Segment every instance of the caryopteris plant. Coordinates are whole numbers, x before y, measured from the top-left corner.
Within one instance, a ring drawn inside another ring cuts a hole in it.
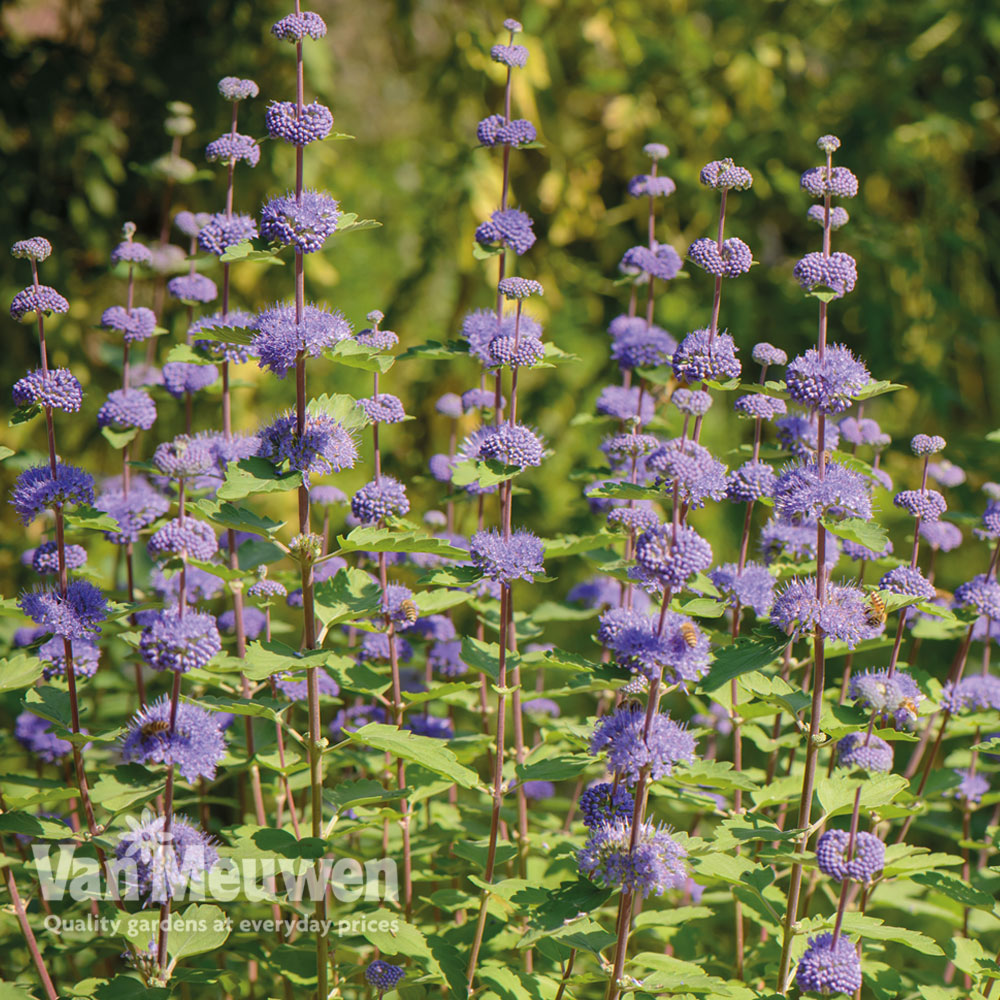
[[[817,165],[801,150],[801,226],[785,238],[803,254],[794,267],[760,262],[742,237],[747,201],[777,189],[719,150],[685,150],[707,192],[668,177],[669,148],[655,140],[633,155],[644,170],[625,184],[639,241],[624,253],[613,288],[624,310],[607,324],[608,374],[567,425],[545,409],[546,392],[600,333],[561,324],[558,267],[546,268],[546,219],[529,217],[537,166],[560,139],[518,113],[533,84],[534,41],[510,18],[489,51],[497,104],[475,130],[493,210],[467,223],[486,286],[452,329],[406,330],[377,299],[352,317],[327,283],[338,254],[393,254],[343,202],[363,203],[371,191],[345,191],[318,144],[335,139],[332,111],[310,92],[309,60],[328,43],[324,18],[297,7],[270,28],[291,99],[261,103],[257,82],[230,75],[219,81],[227,128],[204,152],[223,174],[224,204],[186,203],[170,217],[185,246],[148,245],[131,221],[110,257],[119,302],[74,302],[102,349],[85,355],[58,339],[70,302],[39,279],[52,248],[44,237],[9,234],[23,289],[12,296],[10,333],[33,339],[39,365],[10,379],[17,448],[1,449],[24,557],[10,572],[4,601],[0,821],[9,920],[0,921],[0,974],[11,997],[441,997],[490,1000],[769,999],[791,995],[985,1000],[998,980],[1000,685],[990,657],[1000,634],[1000,475],[950,463],[943,438],[916,427],[904,458],[876,421],[896,385],[871,375],[841,316],[860,277],[847,207],[860,186],[838,137],[821,135]],[[735,304],[768,266],[798,283],[816,344],[795,357],[776,328],[754,329]],[[561,451],[571,436],[594,456],[571,476],[587,531],[539,537]],[[114,452],[91,445],[70,460],[59,449],[68,419],[96,426]],[[249,204],[244,170],[285,164],[262,207]],[[670,219],[706,218],[713,221],[682,253]],[[968,481],[987,495],[976,510],[949,512],[955,489]],[[431,365],[436,392],[428,405],[411,373]],[[963,551],[962,578],[944,577],[938,556]],[[690,333],[671,335],[661,317],[684,315]],[[86,370],[100,356],[113,372]]]

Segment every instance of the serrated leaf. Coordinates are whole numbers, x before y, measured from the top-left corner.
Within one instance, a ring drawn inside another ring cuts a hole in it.
[[[202,353],[186,342],[172,346],[163,363],[179,363],[205,365],[215,364],[215,360]]]
[[[225,501],[238,500],[250,495],[265,493],[284,492],[297,488],[303,484],[302,472],[295,471],[280,473],[271,462],[263,458],[253,457],[229,463],[226,470],[226,479],[216,493],[217,499]]]
[[[182,958],[205,953],[218,949],[229,937],[231,922],[220,907],[207,904],[194,904],[181,913],[173,915],[172,920],[177,925],[171,927],[168,937],[168,952],[174,962]]]
[[[459,341],[452,341],[445,344],[435,341],[429,341],[423,344],[412,346],[396,358],[400,361],[413,359],[432,360],[450,360],[457,357],[469,357],[469,344]]]
[[[622,482],[624,483],[607,483],[586,490],[586,497],[625,499],[644,499],[661,500],[665,498],[662,490],[656,487],[652,487]]]
[[[474,243],[472,250],[473,257],[478,260],[487,260],[504,252],[504,248],[500,247],[492,248],[484,246],[478,243]]]
[[[888,540],[888,533],[876,522],[859,518],[846,518],[842,520],[838,520],[831,518],[823,518],[822,523],[830,533],[864,546],[875,552],[883,551]]]
[[[965,906],[981,908],[988,910],[992,910],[996,904],[995,899],[988,893],[949,873],[937,871],[916,871],[910,877],[913,881],[930,887]]]
[[[251,241],[242,241],[227,248],[219,258],[222,263],[241,262],[264,262],[283,265],[284,261],[280,259],[276,251],[255,249]]]
[[[537,751],[533,752],[523,764],[518,764],[515,769],[518,779],[523,782],[532,781],[557,781],[577,777],[594,763],[594,758],[587,754],[573,754],[559,753],[547,747],[551,752],[551,756],[545,756]]]
[[[42,413],[43,411],[42,407],[37,404],[29,404],[19,407],[14,410],[9,419],[8,426],[15,426],[29,422]]]
[[[357,430],[366,426],[370,423],[363,409],[359,407],[357,399],[349,394],[326,394],[308,401],[307,412],[314,415],[323,414],[330,416],[348,430]]]
[[[375,552],[418,552],[432,554],[453,559],[468,559],[468,550],[459,548],[447,540],[414,530],[385,528],[365,524],[355,528],[346,536],[337,537],[338,549],[334,554],[340,555],[356,551]]]
[[[339,623],[373,615],[381,608],[382,589],[362,570],[349,567],[340,570],[331,578],[318,584],[315,589],[315,613],[326,628]]]
[[[852,399],[859,401],[866,400],[874,397],[908,388],[906,385],[893,383],[886,381],[877,381],[873,380],[869,384],[853,394]]]
[[[740,637],[734,644],[724,647],[716,652],[715,659],[706,678],[699,684],[700,688],[708,692],[716,691],[732,680],[744,674],[760,670],[773,662],[780,657],[791,640],[788,636],[775,630],[755,631],[752,637]]]
[[[339,341],[334,347],[323,352],[325,357],[346,366],[366,371],[385,373],[391,368],[395,360],[393,356],[368,345],[362,344],[350,338]]]
[[[519,466],[509,466],[493,460],[479,461],[471,459],[455,463],[452,469],[451,481],[454,486],[463,487],[476,483],[481,487],[487,488],[512,479],[523,471]]]
[[[206,497],[195,502],[193,506],[208,520],[221,527],[268,537],[283,527],[285,522],[279,522],[258,514],[250,509],[227,502],[218,503]]]
[[[31,687],[43,672],[43,662],[36,656],[29,656],[23,653],[18,653],[11,657],[0,661],[0,692],[16,690]]]
[[[499,682],[499,654],[500,648],[498,644],[485,642],[468,636],[463,636],[461,660],[471,668],[486,673],[494,682]],[[506,668],[509,673],[515,663],[520,663],[519,655],[507,650],[506,657]]]
[[[376,749],[385,751],[395,757],[413,762],[424,768],[455,782],[464,788],[475,789],[481,786],[477,773],[459,763],[453,752],[440,740],[419,735],[407,730],[400,730],[393,726],[379,723],[370,723],[355,731],[346,734],[350,741]]]
[[[120,532],[120,526],[116,520],[107,514],[88,506],[79,506],[65,514],[65,522],[68,529],[85,531]]]

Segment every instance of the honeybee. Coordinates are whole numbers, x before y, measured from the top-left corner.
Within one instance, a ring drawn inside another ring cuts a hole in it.
[[[143,724],[141,728],[141,736],[145,739],[170,731],[170,722],[163,720],[150,720]]]
[[[913,699],[905,698],[900,703],[900,708],[906,710],[906,712],[916,718],[918,713],[917,703]]]
[[[400,608],[408,624],[413,625],[417,620],[419,616],[419,610],[414,600],[407,599],[401,602]]]
[[[690,622],[684,622],[679,629],[685,642],[689,647],[694,648],[697,644],[699,636],[696,627]]]
[[[887,618],[887,610],[884,602],[878,594],[874,592],[868,596],[865,608],[865,614],[866,622],[871,626],[875,626],[884,624]]]

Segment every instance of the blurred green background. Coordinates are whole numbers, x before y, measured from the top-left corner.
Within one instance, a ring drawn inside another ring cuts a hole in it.
[[[554,0],[523,4],[315,0],[331,31],[325,41],[306,45],[306,90],[333,108],[336,128],[358,139],[310,146],[305,179],[384,228],[342,236],[307,260],[308,294],[341,309],[358,326],[378,306],[405,346],[456,337],[464,311],[490,305],[496,264],[473,259],[473,229],[499,203],[499,153],[475,147],[476,121],[501,107],[503,73],[487,56],[507,15],[523,20],[530,61],[515,77],[514,114],[534,120],[544,147],[513,154],[513,202],[533,215],[539,240],[517,267],[546,286],[538,311],[549,337],[579,360],[525,376],[522,412],[542,429],[556,453],[542,472],[527,476],[517,514],[545,534],[596,527],[570,471],[597,464],[598,430],[569,425],[613,376],[605,325],[625,305],[626,291],[613,283],[622,251],[643,239],[645,206],[627,198],[628,177],[646,169],[643,143],[665,141],[674,153],[664,167],[679,187],[662,211],[657,235],[683,251],[692,239],[712,232],[718,202],[696,179],[703,162],[729,155],[754,172],[754,189],[731,198],[727,232],[749,242],[761,266],[725,287],[721,316],[749,361],[749,346],[764,339],[797,353],[815,338],[815,300],[804,299],[790,272],[796,259],[819,244],[797,181],[802,170],[819,162],[815,137],[833,131],[844,140],[838,159],[861,178],[861,192],[834,244],[859,259],[857,291],[832,309],[831,335],[864,355],[874,375],[912,388],[877,400],[868,410],[897,439],[886,466],[910,486],[917,472],[905,444],[917,429],[946,436],[951,459],[969,467],[970,484],[952,494],[952,507],[978,512],[977,486],[1000,475],[996,451],[982,436],[999,424],[1000,339],[997,335],[999,101],[994,69],[1000,60],[1000,12],[993,4],[944,0],[743,3]],[[132,218],[147,241],[160,233],[167,201],[163,183],[140,169],[171,148],[163,126],[170,100],[190,102],[197,124],[181,151],[203,170],[203,145],[228,128],[228,108],[215,89],[223,74],[257,79],[262,96],[242,107],[240,130],[261,137],[266,100],[294,97],[294,48],[271,39],[269,25],[289,7],[283,2],[24,0],[4,5],[0,40],[5,86],[0,97],[0,149],[3,155],[2,227],[7,242],[41,233],[57,248],[41,277],[70,297],[71,314],[51,322],[54,363],[72,366],[88,391],[84,419],[59,420],[60,450],[109,475],[120,462],[94,428],[92,415],[118,379],[119,343],[95,327],[103,309],[124,299],[124,285],[106,263],[124,221]],[[419,420],[388,431],[388,469],[411,478],[445,445],[447,422],[433,412],[437,396],[473,386],[479,373],[471,361],[397,364],[384,383]],[[690,266],[657,303],[657,320],[678,336],[708,321],[712,279]],[[258,169],[238,168],[236,208],[249,212],[292,182],[292,148],[266,141]],[[237,423],[249,429],[292,402],[293,386],[245,367],[237,397]],[[290,267],[235,266],[235,304],[253,307],[290,295]],[[7,322],[3,391],[36,361],[32,327]],[[169,194],[169,211],[222,209],[222,170]],[[311,391],[369,392],[356,373],[320,363],[311,370]],[[736,429],[726,399],[708,421],[708,442],[725,452]],[[26,266],[5,256],[0,264],[0,286],[5,302],[29,278]],[[738,534],[739,510],[723,508],[699,515],[701,528]],[[183,308],[167,303],[158,351],[184,337]],[[5,578],[16,565],[23,534],[4,510]],[[181,407],[163,395],[156,432],[161,439],[181,429]],[[4,432],[4,442],[22,451],[43,444],[37,423]],[[216,424],[216,396],[199,403],[196,426]],[[419,511],[437,502],[439,487],[427,481]],[[343,483],[349,490],[369,476],[368,462]],[[136,301],[151,304],[154,283],[144,283]],[[895,517],[886,493],[880,494],[887,521]],[[17,459],[5,463],[5,483],[17,469]]]

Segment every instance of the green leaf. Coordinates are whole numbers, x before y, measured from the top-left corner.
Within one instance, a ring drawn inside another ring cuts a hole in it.
[[[498,644],[485,642],[468,636],[463,636],[461,660],[471,668],[482,672],[499,684],[499,656],[500,648]],[[508,651],[506,655],[506,668],[509,672],[520,661],[519,655]]]
[[[220,712],[248,717],[264,718],[275,722],[279,717],[280,711],[288,707],[288,702],[277,701],[270,698],[256,698],[252,699],[219,697],[202,695],[198,700],[199,705],[210,711]]]
[[[630,960],[630,966],[644,971],[641,977],[643,992],[651,995],[660,994],[682,994],[686,995],[710,993],[714,996],[727,997],[729,993],[724,980],[707,974],[699,965],[657,952],[642,952]],[[654,970],[648,974],[643,970]]]
[[[91,790],[91,797],[95,803],[112,812],[117,812],[144,804],[150,801],[163,791],[165,779],[148,771],[137,763],[115,766],[112,771],[103,771]],[[145,947],[146,941],[140,946]]]
[[[10,447],[0,445],[0,462],[4,461],[8,458],[16,454],[15,450],[8,448]]]
[[[243,241],[227,248],[219,259],[223,263],[228,263],[240,261],[253,262],[263,262],[284,265],[284,261],[279,257],[276,251],[254,249],[252,242],[248,241]]]
[[[665,496],[664,492],[659,488],[628,483],[607,483],[591,488],[586,491],[586,497],[602,498],[662,500]]]
[[[326,629],[342,622],[370,616],[379,611],[381,606],[381,589],[365,571],[349,567],[338,571],[335,576],[317,585],[315,589],[315,613]]]
[[[339,813],[355,806],[364,806],[400,797],[402,793],[398,790],[387,789],[379,782],[372,779],[361,779],[353,781],[338,783],[333,789],[324,791],[324,798],[327,803],[334,811]]]
[[[557,781],[577,777],[594,763],[594,758],[587,754],[573,754],[559,753],[550,747],[543,745],[550,752],[550,756],[544,756],[538,751],[533,752],[523,764],[518,764],[515,769],[518,779],[523,782],[532,781]]]
[[[178,363],[208,365],[215,363],[215,359],[208,356],[187,343],[182,343],[172,346],[163,363]]]
[[[302,474],[297,471],[281,474],[270,461],[262,458],[253,457],[228,463],[225,481],[216,493],[217,499],[224,501],[238,500],[253,494],[283,492],[300,487],[303,483]]]
[[[120,526],[116,520],[109,515],[88,506],[83,505],[76,507],[73,511],[65,513],[65,524],[68,529],[85,531],[120,532]]]
[[[330,659],[339,655],[330,650],[317,650],[306,652],[301,652],[278,641],[251,641],[247,646],[245,658],[241,661],[233,658],[233,664],[238,670],[242,665],[242,671],[250,680],[262,680],[274,674],[303,671],[313,667],[324,667]]]
[[[413,762],[466,788],[476,789],[481,787],[478,775],[470,769],[460,764],[452,751],[439,740],[423,736],[385,724],[369,723],[356,731],[346,734],[352,742],[388,752],[395,757]]]
[[[13,810],[9,810],[0,814],[0,832],[17,834],[44,839],[61,840],[72,837],[73,833],[72,828],[62,821],[50,819],[44,816],[37,816],[32,813]]]
[[[453,559],[468,559],[468,551],[453,545],[446,540],[414,530],[386,528],[382,528],[372,525],[359,525],[346,536],[337,537],[338,548],[336,556],[357,551],[380,552],[416,552],[427,553]]]
[[[476,483],[485,488],[504,482],[512,479],[523,471],[520,467],[506,465],[492,459],[480,461],[470,459],[454,464],[452,471],[452,484],[459,487],[463,487]]]
[[[171,915],[172,924],[168,938],[168,953],[175,962],[182,958],[214,951],[226,941],[230,932],[231,922],[220,907],[207,904],[194,904],[181,913]]]
[[[20,653],[0,661],[0,692],[16,690],[31,687],[41,675],[43,670],[43,662],[36,656],[30,656]]]
[[[913,881],[929,886],[965,906],[981,908],[992,911],[996,902],[992,895],[949,873],[937,871],[916,871],[910,877]]]
[[[457,357],[469,357],[468,344],[458,341],[453,341],[443,344],[437,341],[429,341],[423,344],[411,347],[397,357],[400,361],[413,359],[432,360],[450,360]]]
[[[349,338],[340,341],[332,348],[323,352],[325,357],[346,366],[366,371],[385,373],[391,368],[395,360],[393,356],[368,345],[362,344],[355,340]]]
[[[874,397],[908,388],[905,384],[897,384],[886,381],[873,381],[852,395],[852,398],[858,401],[866,400]]]
[[[356,213],[344,213],[337,221],[336,232],[340,234],[382,227],[382,223],[376,220],[367,219],[363,220],[359,220]],[[336,138],[355,138],[344,134],[339,134]]]
[[[472,250],[473,257],[478,260],[487,260],[504,252],[504,248],[500,247],[492,248],[484,246],[478,243],[474,243]]]
[[[313,415],[325,414],[335,420],[348,430],[357,430],[367,426],[369,422],[364,410],[358,404],[357,399],[351,395],[340,393],[335,394],[324,394],[309,401],[307,408],[307,412]]]
[[[9,419],[8,426],[12,427],[21,424],[29,422],[43,412],[42,407],[36,404],[28,404],[15,409]]]
[[[884,528],[875,522],[857,518],[847,518],[840,520],[825,517],[821,521],[828,531],[833,534],[867,547],[875,552],[882,552],[888,540],[888,535]]]
[[[249,509],[226,502],[219,503],[207,498],[195,501],[193,506],[205,518],[215,524],[227,529],[256,534],[264,537],[268,537],[283,527],[285,522],[279,522],[260,515]]]
[[[849,933],[855,933],[866,939],[890,941],[904,945],[923,954],[937,956],[944,954],[940,946],[929,937],[913,930],[885,925],[881,919],[855,913],[846,913],[843,922],[844,930]]]
[[[55,723],[67,730],[71,729],[72,711],[68,692],[51,686],[42,686],[28,690],[24,699],[24,706],[35,714]]]
[[[583,536],[568,534],[560,537],[549,539],[542,539],[545,559],[564,557],[593,551],[607,545],[615,538],[610,532],[599,532],[594,534]]]
[[[717,690],[735,678],[747,673],[760,670],[773,662],[781,656],[790,641],[788,636],[774,629],[755,631],[751,638],[741,637],[733,644],[719,650],[707,676],[699,685],[704,691],[711,692]]]

